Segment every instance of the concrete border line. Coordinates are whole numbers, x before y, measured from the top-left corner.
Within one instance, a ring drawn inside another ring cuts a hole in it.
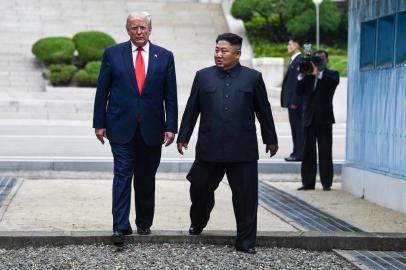
[[[276,209],[270,207],[260,199],[259,200],[259,205],[267,211],[271,213],[276,216],[284,222],[285,222],[290,225],[294,228],[300,231],[305,231],[306,229],[298,223],[293,220],[289,218],[284,214],[280,211]]]
[[[356,258],[353,256],[347,254],[341,250],[333,249],[333,252],[339,256],[340,257],[352,264],[354,266],[361,270],[370,270],[370,268],[363,264]]]
[[[14,159],[0,159],[0,171],[35,171],[39,170],[62,171],[78,171],[101,172],[113,172],[113,164],[112,160],[80,159],[71,160],[69,159]],[[258,160],[258,169],[259,173],[300,173],[301,162],[279,162]],[[179,160],[162,160],[157,172],[175,172],[177,173],[188,172],[194,160],[187,160],[183,161]],[[343,161],[334,161],[334,169],[335,173],[341,173]]]
[[[378,250],[406,250],[406,234],[397,234],[385,233],[381,234],[371,233],[336,232],[332,233],[308,232],[258,232],[257,243],[258,247],[281,247],[323,251],[331,251],[335,249]],[[30,246],[53,246],[76,245],[101,244],[110,244],[110,236],[111,232],[105,231],[70,231],[48,232],[40,232],[0,231],[0,248],[9,249],[15,249]],[[187,231],[182,231],[154,230],[151,235],[146,236],[132,235],[126,238],[127,243],[131,244],[138,243],[156,243],[154,244],[171,243],[205,244],[226,245],[234,245],[235,241],[235,231],[204,231],[202,235],[196,236],[189,236]]]
[[[15,183],[10,192],[6,198],[3,203],[0,207],[0,220],[1,222],[12,200],[15,196],[17,192],[21,186],[23,182],[23,179],[21,178],[17,178]]]
[[[325,208],[309,202],[305,202],[308,204],[318,209],[324,213],[330,216],[340,220],[354,227],[363,231],[365,231],[358,225],[354,224],[345,218],[337,216],[336,214]],[[279,211],[270,207],[269,208],[271,212],[275,210],[275,214],[287,223],[296,228],[303,231],[308,231],[308,229],[292,220],[287,218],[283,213]],[[272,182],[268,181],[263,181],[262,179],[262,182],[290,195],[301,201],[305,201],[304,199],[289,191],[280,189],[274,185],[272,185]],[[268,208],[266,207],[264,206],[264,208]]]

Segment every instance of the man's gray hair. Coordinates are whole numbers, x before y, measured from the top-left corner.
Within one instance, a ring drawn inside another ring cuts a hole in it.
[[[128,29],[130,22],[135,19],[139,19],[147,21],[148,25],[150,29],[152,28],[151,19],[151,17],[149,13],[145,11],[137,11],[135,12],[131,12],[128,16],[126,22],[126,28]]]

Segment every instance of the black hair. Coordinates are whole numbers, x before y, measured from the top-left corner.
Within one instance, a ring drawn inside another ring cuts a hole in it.
[[[326,50],[319,50],[314,53],[315,54],[324,54],[326,58],[327,61],[328,59],[328,54]]]
[[[299,44],[300,47],[302,47],[303,43],[302,39],[301,39],[297,37],[295,37],[293,36],[289,38],[289,41],[292,41],[298,44]]]
[[[217,43],[220,41],[225,41],[229,42],[232,45],[237,46],[241,49],[243,38],[238,35],[231,33],[224,33],[219,35],[218,36],[216,40],[216,44]]]

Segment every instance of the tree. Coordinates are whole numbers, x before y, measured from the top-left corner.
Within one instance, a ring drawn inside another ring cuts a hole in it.
[[[315,27],[315,7],[311,0],[304,0],[300,1],[294,0],[235,0],[231,12],[233,16],[243,20],[248,30],[264,36],[273,41],[278,42],[285,42],[292,35],[307,39],[314,37]],[[325,33],[332,32],[339,27],[341,19],[341,13],[331,0],[324,0],[320,6],[320,30]]]

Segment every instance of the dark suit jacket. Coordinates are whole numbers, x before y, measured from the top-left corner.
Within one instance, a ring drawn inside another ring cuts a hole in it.
[[[311,125],[316,126],[335,123],[335,120],[333,110],[333,98],[336,88],[339,83],[339,73],[336,71],[325,69],[323,72],[322,79],[317,81],[316,88],[314,86],[315,76],[311,75],[307,75],[302,80],[298,82],[297,93],[299,95],[303,95],[304,103],[303,102],[304,124],[306,127]]]
[[[148,68],[142,93],[140,96],[136,82],[130,41],[108,47],[104,53],[95,98],[93,128],[107,128],[107,137],[112,142],[122,144],[129,142],[134,136],[138,125],[146,145],[156,146],[163,144],[165,131],[176,133],[178,124],[177,117],[177,97],[175,67],[173,54],[165,49],[150,43]]]
[[[298,96],[296,92],[297,84],[297,79],[298,73],[299,73],[297,69],[301,59],[301,55],[298,55],[290,64],[283,80],[281,94],[281,107],[288,108],[292,105],[296,105],[298,106],[302,105],[302,97]]]
[[[200,123],[196,148],[196,159],[211,162],[237,162],[254,161],[258,159],[258,147],[255,122],[255,114],[261,125],[263,144],[278,144],[271,110],[261,73],[238,64],[235,68],[228,73],[221,70],[214,66],[197,71],[182,120],[177,142],[188,143],[200,113]]]

